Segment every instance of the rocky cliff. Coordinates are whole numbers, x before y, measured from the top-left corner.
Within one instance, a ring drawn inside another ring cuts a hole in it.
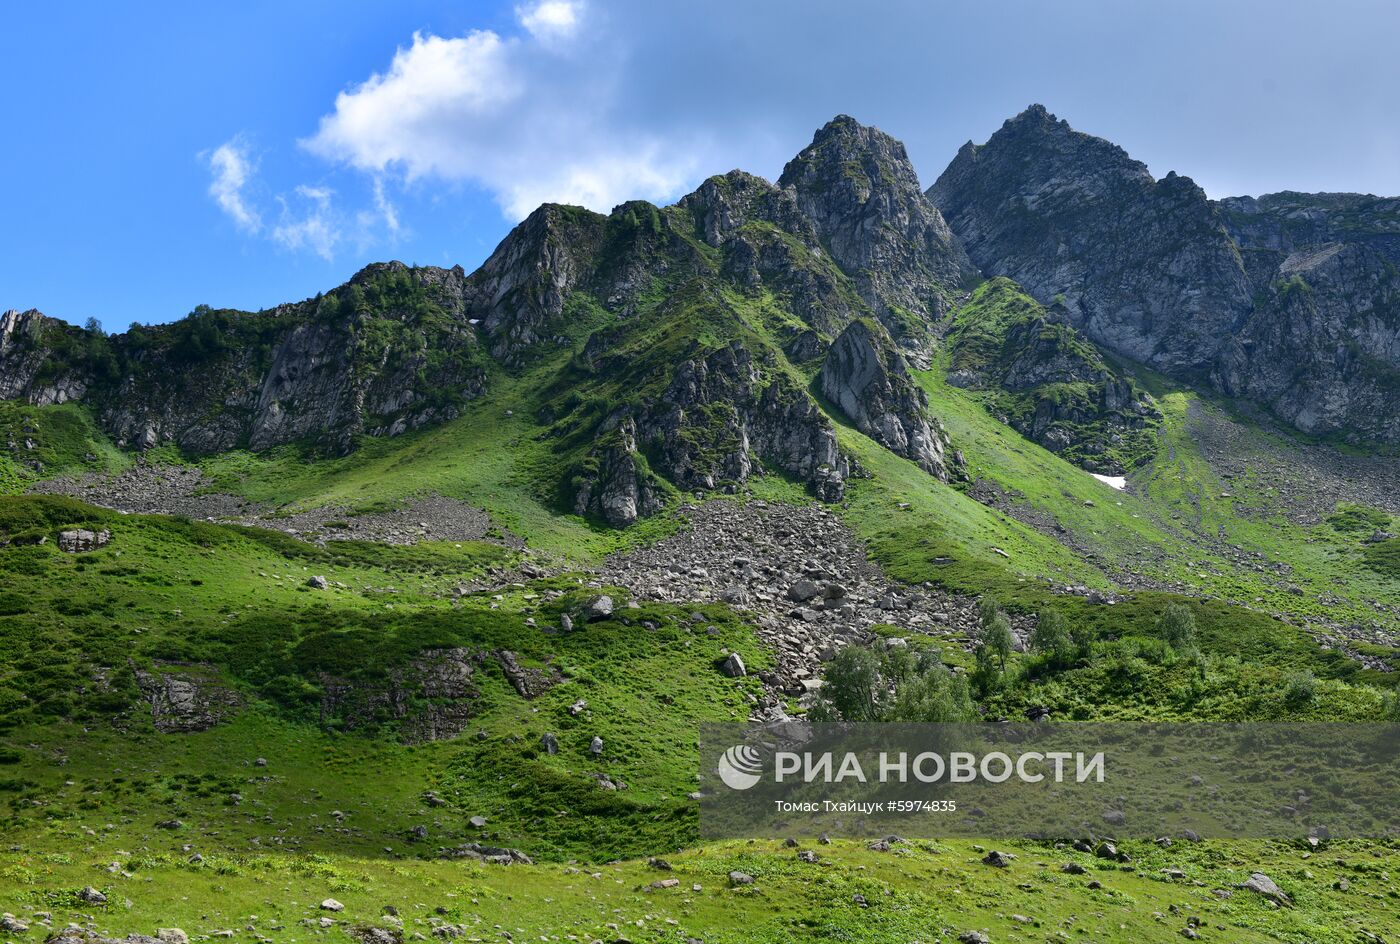
[[[968,142],[928,192],[974,260],[987,274],[1012,277],[1042,303],[1060,307],[1071,324],[1105,347],[1184,379],[1204,378],[1222,392],[1255,400],[1304,431],[1399,442],[1400,311],[1395,306],[1396,203],[1375,198],[1287,195],[1212,203],[1195,183],[1174,173],[1155,180],[1145,166],[1109,142],[1074,130],[1040,106],[1031,106],[979,146]]]
[[[945,482],[962,471],[962,457],[950,449],[948,437],[938,420],[929,414],[927,395],[915,382],[904,359],[879,323],[859,319],[844,330],[828,351],[818,378],[822,394],[842,411],[865,434]]]
[[[1225,392],[1266,404],[1303,431],[1400,443],[1400,200],[1359,195],[1282,193],[1255,198],[1230,198],[1217,204],[1221,216],[1240,249],[1254,284],[1255,310],[1240,331],[1224,345],[1211,379]]]

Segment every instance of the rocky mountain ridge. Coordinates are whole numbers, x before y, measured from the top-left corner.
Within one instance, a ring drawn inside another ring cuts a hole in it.
[[[969,143],[925,192],[901,143],[844,115],[823,126],[773,183],[738,170],[714,177],[670,207],[629,201],[608,214],[545,204],[515,227],[477,271],[373,264],[325,295],[254,314],[200,307],[183,321],[108,337],[28,312],[0,316],[0,397],[44,404],[83,401],[118,445],[145,450],[168,442],[193,455],[294,445],[345,455],[364,437],[390,436],[453,419],[497,382],[544,366],[549,376],[542,411],[559,443],[566,505],[619,527],[655,512],[676,489],[726,489],[771,470],[797,478],[821,499],[838,500],[857,466],[839,448],[834,421],[842,419],[943,482],[960,477],[960,458],[910,370],[933,367],[941,345],[951,345],[952,383],[998,392],[990,407],[1023,434],[1091,469],[1120,473],[1154,420],[1151,402],[1106,364],[1094,345],[1188,381],[1264,404],[1306,432],[1400,442],[1400,212],[1395,201],[1351,195],[1284,194],[1213,202],[1186,177],[1155,178],[1122,150],[1032,106],[979,146]],[[996,333],[997,362],[968,365],[969,292],[984,275],[1009,277],[1046,308]]]
[[[1044,304],[1058,304],[1089,338],[1117,353],[1188,381],[1203,379],[1217,391],[1261,404],[1304,432],[1362,441],[1400,442],[1400,314],[1395,201],[1363,196],[1286,194],[1212,202],[1191,180],[1173,172],[1158,180],[1115,144],[1080,132],[1037,105],[1008,121],[983,145],[967,143],[927,193],[985,275],[1011,277]]]

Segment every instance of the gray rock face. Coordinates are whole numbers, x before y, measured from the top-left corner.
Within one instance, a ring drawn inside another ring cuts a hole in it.
[[[702,238],[710,245],[725,250],[721,273],[731,282],[750,290],[764,287],[784,298],[792,313],[816,331],[794,333],[788,344],[797,360],[806,360],[820,352],[820,333],[835,335],[853,318],[866,312],[868,308],[825,251],[812,221],[801,211],[794,190],[778,188],[767,181],[739,170],[711,178],[677,204],[691,215]]]
[[[601,518],[614,527],[626,527],[664,507],[664,491],[652,475],[638,452],[636,423],[629,415],[618,416],[614,426],[603,426],[590,456],[588,469],[577,479],[574,506],[575,513]]]
[[[36,310],[25,311],[7,310],[0,317],[0,399],[26,399],[38,405],[52,405],[82,398],[88,388],[85,380],[65,365],[50,364],[48,346],[55,334],[74,339],[84,336],[81,330],[45,316]]]
[[[682,363],[652,416],[644,423],[649,436],[660,440],[663,469],[680,486],[713,488],[722,481],[742,482],[755,472],[760,458],[793,475],[808,480],[816,489],[821,468],[836,472],[841,480],[850,473],[849,464],[837,447],[834,431],[806,392],[777,377],[766,381],[747,348],[736,341],[705,356]]]
[[[58,545],[61,550],[68,553],[80,553],[99,549],[106,546],[110,542],[111,532],[106,529],[95,531],[85,529],[61,530],[58,535]]]
[[[928,192],[971,257],[986,274],[1010,276],[1044,304],[1060,300],[1074,325],[1114,350],[1167,372],[1209,368],[1222,339],[1242,324],[1249,312],[1251,292],[1240,258],[1205,193],[1189,179],[1171,174],[1159,181],[1115,144],[1077,131],[1036,104],[1008,122],[983,145],[966,144]]]
[[[822,394],[838,406],[863,432],[892,451],[911,460],[942,481],[948,481],[962,465],[958,457],[949,455],[949,439],[938,421],[929,414],[926,394],[914,383],[904,359],[878,324],[856,320],[838,337],[829,350],[819,376]]]
[[[362,728],[386,719],[397,722],[401,738],[411,744],[450,738],[460,734],[474,714],[476,693],[474,677],[478,664],[491,656],[461,648],[425,649],[402,667],[390,669],[380,679],[346,679],[322,673],[319,678],[322,694],[319,717],[323,724],[335,724],[349,730]]]
[[[213,666],[163,664],[155,671],[136,671],[136,680],[143,697],[150,706],[155,729],[167,733],[181,733],[207,730],[227,720],[243,706],[243,699],[219,679]]]
[[[469,281],[467,304],[473,316],[483,322],[493,356],[504,359],[516,359],[525,349],[555,336],[569,293],[589,274],[594,250],[601,240],[606,217],[578,208],[547,204],[540,207],[510,233]]]
[[[976,271],[936,207],[924,195],[902,144],[878,129],[864,126],[846,116],[839,116],[818,131],[810,145],[784,167],[779,186],[793,191],[796,201],[837,263],[853,278],[860,293],[902,347],[914,352],[926,351],[926,327],[949,311],[948,296]]]
[[[1073,325],[1110,349],[1187,380],[1204,375],[1217,390],[1260,403],[1305,432],[1393,442],[1400,441],[1400,262],[1400,229],[1395,222],[1396,200],[1349,194],[1284,194],[1212,202],[1188,179],[1171,173],[1159,181],[1117,146],[1074,130],[1034,105],[979,146],[967,143],[929,191],[974,261],[989,275],[1009,275],[1043,303],[1060,302]]]
[[[780,375],[766,378],[743,343],[736,341],[676,365],[669,384],[655,401],[613,413],[599,426],[587,469],[575,483],[575,513],[597,515],[615,526],[624,527],[662,507],[665,491],[656,476],[658,472],[680,487],[710,489],[741,482],[762,471],[761,460],[807,482],[819,499],[839,501],[852,466],[840,451],[832,425],[806,392]],[[639,454],[647,445],[654,469]],[[606,373],[610,366],[601,356],[597,370]]]
[[[1400,442],[1400,226],[1396,222],[1400,200],[1349,195],[1284,193],[1258,198],[1232,198],[1220,202],[1219,208],[1246,261],[1256,290],[1256,310],[1237,335],[1225,343],[1211,379],[1223,392],[1264,403],[1290,423],[1307,432]]]

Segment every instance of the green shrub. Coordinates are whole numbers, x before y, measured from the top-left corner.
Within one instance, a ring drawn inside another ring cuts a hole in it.
[[[1290,707],[1297,708],[1309,703],[1316,697],[1317,682],[1316,678],[1311,671],[1302,671],[1293,674],[1289,678],[1284,691],[1284,703]]]
[[[1193,652],[1196,648],[1197,625],[1194,615],[1190,609],[1180,604],[1169,605],[1156,625],[1157,636],[1176,652],[1183,654]]]
[[[1400,579],[1400,537],[1373,544],[1368,546],[1364,552],[1363,559],[1368,567],[1384,575]]]

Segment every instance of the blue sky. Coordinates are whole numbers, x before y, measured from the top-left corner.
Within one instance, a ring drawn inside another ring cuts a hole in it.
[[[668,203],[713,173],[739,166],[772,179],[827,118],[847,112],[904,140],[925,184],[931,183],[964,140],[984,141],[1005,118],[1038,101],[1076,127],[1115,140],[1160,176],[1173,169],[1194,178],[1214,196],[1292,189],[1400,193],[1400,5],[1379,0],[1135,3],[1107,0],[849,3],[844,0],[717,0],[686,4],[637,0],[524,0],[519,2],[281,2],[8,4],[0,40],[0,307],[36,308],[74,322],[97,316],[109,330],[176,319],[200,303],[254,309],[301,298],[340,283],[366,262],[390,258],[425,264],[478,265],[517,219],[542,200],[581,202],[603,210],[632,196]]]

